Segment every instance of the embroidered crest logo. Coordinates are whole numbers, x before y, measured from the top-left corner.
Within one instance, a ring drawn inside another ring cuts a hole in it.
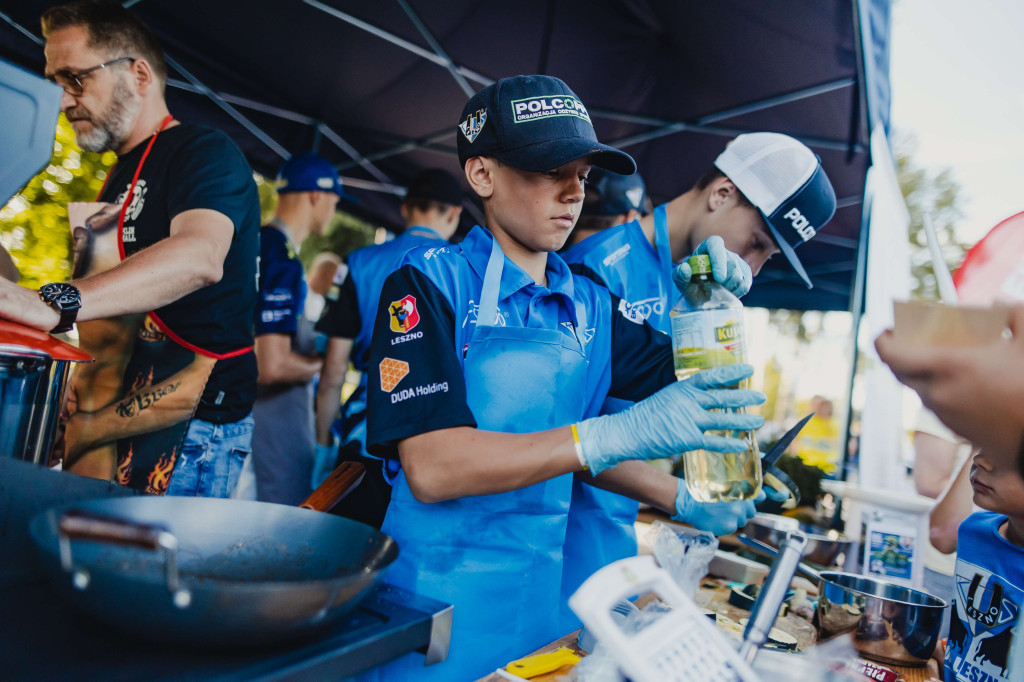
[[[479,109],[473,115],[468,116],[466,120],[458,125],[463,134],[470,143],[474,142],[480,133],[487,120],[487,109]]]
[[[393,332],[400,333],[406,333],[412,330],[420,322],[420,317],[416,307],[416,300],[412,295],[408,295],[402,299],[397,301],[392,301],[389,307],[390,317],[390,327]]]

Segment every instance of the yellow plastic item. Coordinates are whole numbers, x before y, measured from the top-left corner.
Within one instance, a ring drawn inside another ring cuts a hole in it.
[[[568,647],[563,646],[551,652],[530,656],[511,662],[506,666],[506,670],[519,676],[527,679],[557,670],[565,665],[574,665],[580,661],[581,657]]]

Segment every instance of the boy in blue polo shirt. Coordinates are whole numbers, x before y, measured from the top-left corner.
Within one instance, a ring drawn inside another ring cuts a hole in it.
[[[793,251],[829,221],[835,210],[835,194],[816,156],[798,140],[776,133],[742,134],[730,143],[693,188],[641,218],[601,231],[562,253],[573,272],[605,285],[620,301],[621,311],[645,320],[664,333],[670,334],[669,310],[690,276],[687,263],[674,266],[693,252],[710,254],[714,277],[738,296],[745,294],[765,261],[780,250],[809,288],[811,282]],[[570,596],[591,573],[616,560],[637,554],[634,526],[638,507],[636,501],[577,481],[574,486],[563,575],[563,595]],[[736,531],[748,519],[719,507],[709,508],[700,516],[679,519],[719,535]],[[613,413],[629,405],[612,397],[603,407],[603,413]],[[565,614],[567,625],[574,622],[573,614]]]
[[[636,169],[630,156],[598,143],[585,107],[562,81],[547,76],[520,76],[500,80],[469,99],[459,124],[458,147],[468,184],[483,200],[488,227],[475,227],[460,245],[411,251],[383,286],[370,353],[368,389],[368,444],[370,453],[402,461],[383,527],[403,548],[387,579],[399,586],[455,605],[449,660],[425,669],[422,656],[414,653],[372,671],[377,680],[471,680],[559,636],[561,558],[573,473],[624,491],[642,490],[644,481],[619,481],[617,464],[698,448],[738,452],[742,442],[704,435],[707,428],[751,429],[762,423],[758,417],[712,411],[717,407],[759,403],[764,397],[752,391],[718,389],[753,371],[746,365],[719,368],[676,383],[667,337],[616,312],[617,301],[604,287],[572,275],[557,253],[576,222],[590,165],[628,174]],[[595,417],[608,394],[640,402],[619,414]],[[648,489],[646,495],[664,509],[676,507],[677,487]]]

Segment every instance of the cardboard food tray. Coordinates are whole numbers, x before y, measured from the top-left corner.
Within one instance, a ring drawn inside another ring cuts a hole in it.
[[[951,306],[935,302],[919,301],[894,301],[894,336],[901,341],[930,345],[959,347],[985,345],[997,341],[1007,327],[1010,308],[999,304],[986,308],[963,306]]]

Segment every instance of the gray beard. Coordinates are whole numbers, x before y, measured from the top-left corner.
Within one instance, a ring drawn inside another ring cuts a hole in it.
[[[123,145],[129,135],[142,106],[141,97],[134,93],[123,80],[118,80],[113,89],[111,103],[106,112],[98,115],[90,114],[88,118],[92,125],[91,132],[76,132],[76,141],[79,147],[85,151],[92,152],[115,151]]]

